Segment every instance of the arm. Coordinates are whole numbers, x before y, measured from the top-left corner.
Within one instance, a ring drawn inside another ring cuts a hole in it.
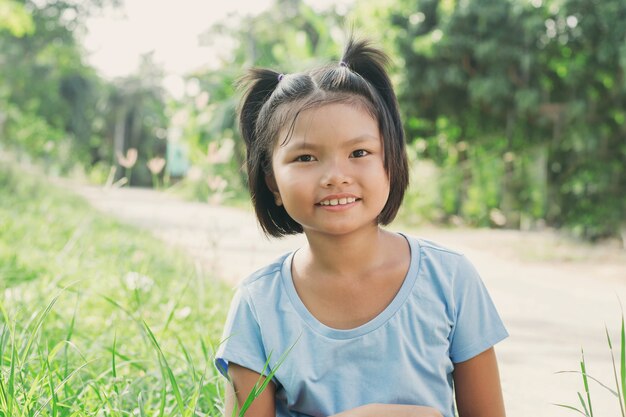
[[[239,414],[233,414],[234,408],[239,409],[244,403],[249,394],[256,384],[263,381],[258,373],[233,363],[229,364],[228,371],[232,384],[226,383],[225,408],[225,417],[237,416]],[[245,415],[257,417],[275,417],[275,386],[273,382],[270,382],[265,389],[252,403]]]
[[[457,408],[460,417],[505,417],[505,412],[496,357],[494,349],[490,348],[484,352],[464,362],[455,364],[455,369],[453,374]]]

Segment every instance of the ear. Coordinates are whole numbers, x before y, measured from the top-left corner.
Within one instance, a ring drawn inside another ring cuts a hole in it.
[[[267,174],[265,177],[265,181],[267,186],[274,196],[276,206],[281,206],[282,204],[282,200],[274,177],[273,174]]]

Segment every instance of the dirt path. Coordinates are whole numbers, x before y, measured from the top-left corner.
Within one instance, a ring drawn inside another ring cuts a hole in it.
[[[465,252],[479,270],[512,336],[497,346],[508,417],[566,417],[577,413],[556,407],[552,403],[579,405],[576,392],[583,390],[579,375],[554,373],[559,371],[577,369],[580,358],[580,348],[584,347],[589,373],[610,385],[613,379],[604,327],[606,323],[615,341],[619,340],[620,299],[626,304],[626,252],[615,247],[592,247],[564,242],[547,233],[524,233],[520,232],[424,229],[408,232]],[[252,214],[248,211],[182,201],[166,194],[140,189],[106,189],[73,185],[72,189],[86,198],[95,207],[124,221],[150,230],[158,237],[182,247],[222,278],[233,284],[238,280],[282,253],[301,244],[304,238],[297,237],[270,242],[261,235]],[[595,416],[617,416],[620,410],[616,399],[594,383],[591,387]]]

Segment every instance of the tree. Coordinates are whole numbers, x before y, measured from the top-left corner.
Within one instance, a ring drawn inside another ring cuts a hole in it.
[[[118,79],[112,84],[104,111],[108,115],[106,124],[107,152],[101,156],[110,161],[112,165],[120,167],[118,156],[126,154],[129,149],[138,149],[138,160],[134,175],[128,180],[137,185],[150,185],[153,181],[146,165],[149,160],[156,156],[161,157],[165,155],[165,133],[167,122],[165,111],[165,98],[162,86],[163,72],[154,62],[153,54],[147,54],[142,57],[137,74]],[[115,179],[119,179],[125,174],[122,170],[118,168]]]
[[[399,90],[410,140],[425,143],[424,154],[446,168],[441,190],[441,205],[448,215],[460,215],[476,224],[494,224],[494,212],[504,213],[504,224],[519,228],[525,219],[546,219],[550,225],[569,227],[586,238],[594,239],[615,233],[624,213],[624,122],[624,52],[624,30],[618,22],[624,17],[626,4],[619,0],[592,2],[577,0],[526,3],[507,0],[398,0],[390,19],[395,28],[397,49],[404,62],[403,81]]]
[[[558,191],[555,196],[555,206],[559,208],[550,214],[554,223],[572,226],[578,234],[590,239],[594,239],[617,234],[621,224],[626,223],[626,139],[626,28],[622,23],[626,17],[626,3],[620,0],[605,0],[601,2],[592,2],[581,0],[565,0],[546,22],[550,56],[548,81],[551,95],[564,104],[562,119],[563,126],[551,143],[550,182]]]
[[[100,142],[95,127],[98,120],[97,107],[103,84],[93,69],[84,64],[83,52],[76,39],[75,32],[80,29],[83,19],[90,13],[116,1],[99,0],[76,2],[2,0],[0,4],[0,27],[10,27],[9,31],[0,30],[0,60],[3,64],[3,70],[0,76],[0,97],[8,111],[4,139],[36,156],[54,156],[64,169],[78,162],[87,164],[94,160]],[[36,125],[41,128],[29,131],[31,125]],[[9,19],[5,17],[9,9]]]

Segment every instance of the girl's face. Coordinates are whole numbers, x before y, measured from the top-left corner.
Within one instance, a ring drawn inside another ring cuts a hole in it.
[[[377,122],[363,107],[353,104],[334,103],[302,111],[298,116],[291,136],[285,145],[279,139],[274,149],[272,157],[273,174],[266,177],[267,183],[274,194],[277,204],[283,205],[289,215],[302,226],[305,234],[320,234],[341,235],[372,227],[378,227],[377,218],[386,204],[390,189],[388,176],[384,167],[383,145]],[[278,137],[283,138],[286,133],[286,128]]]

